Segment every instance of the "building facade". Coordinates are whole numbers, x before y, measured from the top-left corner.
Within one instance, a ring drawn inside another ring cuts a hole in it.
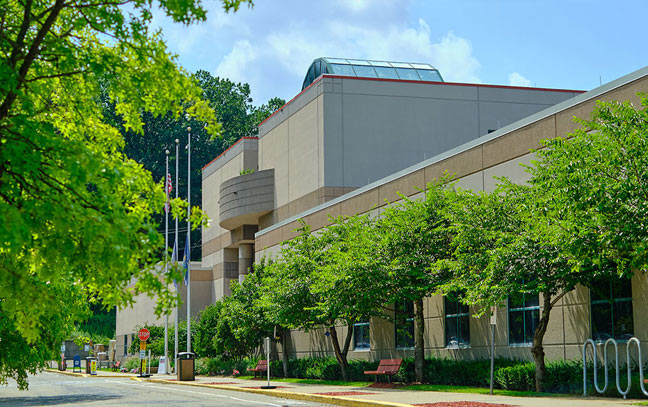
[[[416,199],[428,183],[448,172],[455,175],[461,188],[492,191],[496,184],[495,176],[506,176],[518,183],[529,179],[520,164],[529,164],[542,139],[566,135],[576,127],[573,117],[588,118],[596,100],[628,100],[639,103],[638,92],[648,92],[648,67],[587,92],[567,90],[450,83],[422,79],[432,73],[418,73],[415,63],[398,69],[395,63],[345,60],[350,69],[337,59],[317,59],[309,69],[301,92],[259,126],[259,137],[241,139],[203,168],[203,207],[212,221],[203,231],[202,261],[199,272],[192,272],[192,284],[199,276],[202,293],[192,293],[192,311],[228,295],[231,281],[241,281],[259,258],[276,256],[283,242],[295,237],[301,219],[315,230],[329,226],[329,217],[369,213],[379,216],[383,208],[403,195]],[[581,286],[561,299],[554,309],[544,343],[548,359],[579,359],[582,343],[588,338],[637,336],[641,340],[648,340],[648,326],[638,317],[647,311],[648,282],[644,276],[635,276],[632,281],[617,287],[601,287],[595,293]],[[426,354],[462,358],[487,357],[490,331],[488,319],[471,317],[473,310],[438,295],[425,300]],[[380,320],[363,321],[354,327],[354,346],[348,357],[374,359],[412,355],[413,311],[411,304],[396,304],[397,324]],[[497,309],[496,355],[530,359],[530,339],[543,301],[537,297]],[[329,354],[333,351],[323,330],[306,332],[293,331],[286,351],[293,357]],[[133,333],[132,309],[118,313],[118,334]],[[396,78],[387,76],[386,64],[393,67]]]

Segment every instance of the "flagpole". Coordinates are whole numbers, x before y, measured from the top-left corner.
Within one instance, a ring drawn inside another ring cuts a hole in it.
[[[166,160],[166,169],[164,177],[164,186],[166,194],[167,200],[165,204],[165,250],[164,254],[165,260],[165,279],[168,275],[168,223],[169,201],[169,150],[165,150]],[[167,369],[168,363],[168,312],[165,313],[164,330],[164,351],[165,369]],[[165,370],[165,375],[168,372]]]
[[[176,303],[175,322],[175,335],[174,358],[174,366],[177,366],[177,355],[179,351],[178,337],[179,307],[178,303]],[[175,139],[176,148],[175,175],[175,183],[176,187],[175,198],[178,199],[178,192],[179,186],[178,181],[179,165],[178,167],[179,151],[179,139]],[[176,248],[176,260],[175,258],[176,272],[177,270],[177,261],[179,248],[178,243],[178,218],[179,217],[175,216],[175,239],[174,244]],[[176,290],[176,295],[177,293],[178,287],[177,283],[175,286]]]
[[[188,135],[188,142],[187,146],[188,154],[187,195],[188,206],[187,209],[187,235],[188,233],[187,242],[188,246],[187,253],[187,324],[187,352],[191,352],[191,321],[190,317],[191,295],[191,246],[190,242],[191,222],[190,218],[191,212],[190,184],[191,180],[191,127],[187,127]]]

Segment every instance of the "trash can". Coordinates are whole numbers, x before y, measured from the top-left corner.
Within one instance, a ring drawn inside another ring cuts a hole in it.
[[[177,354],[177,381],[195,381],[195,354],[190,352],[182,352]]]
[[[96,369],[93,373],[91,369],[92,361],[96,361],[96,358],[94,357],[86,357],[86,374],[96,374]]]

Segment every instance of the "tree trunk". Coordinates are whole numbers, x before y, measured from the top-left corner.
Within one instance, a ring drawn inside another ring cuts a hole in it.
[[[349,347],[345,346],[345,351],[341,349],[336,329],[334,325],[329,326],[330,339],[331,338],[336,358],[340,367],[343,380],[348,382],[348,367],[347,354],[348,348]],[[347,334],[347,338],[350,343],[350,335]],[[347,341],[345,339],[345,345]]]
[[[545,359],[544,358],[545,354],[543,348],[543,339],[547,328],[552,307],[551,302],[551,297],[549,293],[543,293],[543,306],[540,319],[538,325],[535,330],[533,340],[533,344],[531,350],[535,364],[535,388],[536,392],[543,392],[543,384],[546,373]]]
[[[415,365],[415,376],[417,382],[422,383],[424,378],[424,358],[425,346],[424,337],[425,329],[423,306],[423,298],[420,298],[415,301],[415,323],[416,327],[415,332],[415,349],[414,353]]]
[[[289,333],[290,331],[284,328],[279,328],[280,333],[279,334],[280,342],[282,346],[282,361],[284,377],[287,378],[289,373],[288,368],[288,358],[287,345]]]

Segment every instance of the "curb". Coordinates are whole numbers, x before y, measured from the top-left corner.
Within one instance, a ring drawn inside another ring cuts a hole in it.
[[[161,379],[143,379],[132,377],[131,380],[142,381],[165,384],[172,384],[215,389],[259,394],[281,398],[324,403],[350,407],[411,407],[411,404],[407,404],[374,400],[365,400],[339,396],[331,396],[305,393],[289,392],[280,390],[244,388],[224,385],[205,384],[190,382],[180,382]]]
[[[90,377],[113,378],[130,378],[133,376],[128,376],[112,374],[100,375],[92,375],[84,373],[77,373],[65,371],[61,371],[57,369],[53,369],[47,368],[43,370],[46,372],[55,373],[65,375],[79,377]]]

